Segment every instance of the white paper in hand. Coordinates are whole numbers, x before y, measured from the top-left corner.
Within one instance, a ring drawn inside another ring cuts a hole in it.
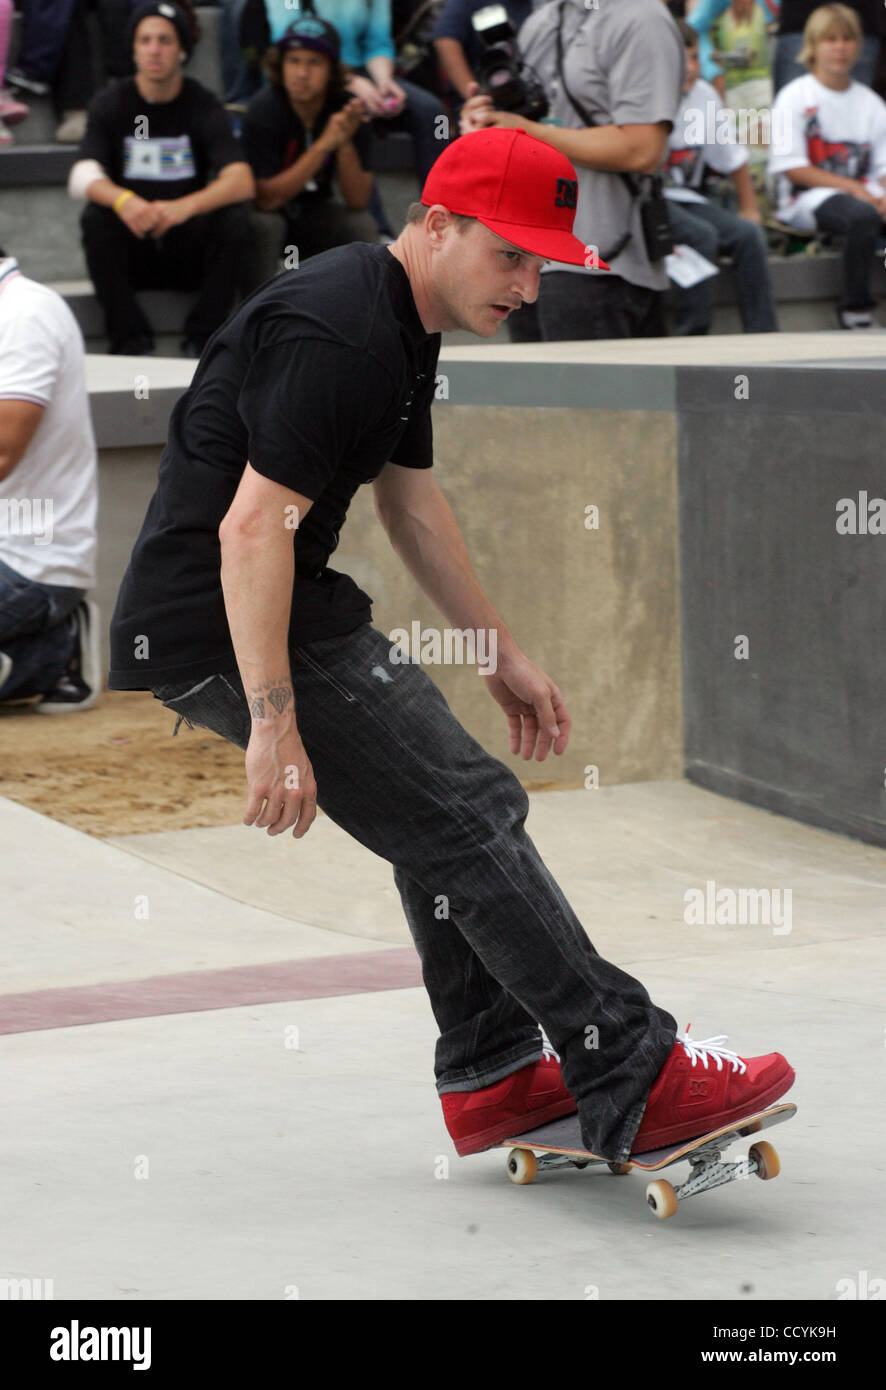
[[[673,252],[665,258],[664,265],[668,277],[681,288],[689,288],[709,277],[719,274],[719,268],[690,246],[683,244],[677,244]]]

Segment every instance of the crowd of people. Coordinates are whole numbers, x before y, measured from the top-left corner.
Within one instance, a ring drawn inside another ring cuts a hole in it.
[[[520,61],[544,94],[549,111],[505,109],[478,80],[484,43],[472,22],[482,0],[426,0],[399,15],[405,67],[429,85],[401,76],[387,8],[375,0],[316,0],[318,13],[289,9],[287,0],[222,0],[225,93],[212,93],[184,71],[198,37],[194,8],[171,0],[95,0],[111,82],[70,105],[89,64],[71,58],[72,34],[87,16],[90,0],[28,0],[16,68],[5,72],[13,3],[0,0],[0,116],[8,123],[28,118],[24,96],[52,93],[62,117],[84,116],[68,192],[83,203],[81,240],[114,354],[152,353],[155,335],[137,295],[141,288],[172,286],[196,291],[185,325],[181,351],[196,358],[237,302],[277,272],[339,244],[394,239],[372,173],[374,140],[393,123],[410,130],[420,184],[446,145],[491,125],[524,130],[559,151],[575,164],[575,233],[588,249],[584,265],[546,263],[537,298],[506,317],[512,341],[658,336],[667,332],[664,305],[676,261],[692,252],[712,272],[684,280],[673,299],[677,334],[703,334],[711,330],[716,263],[727,254],[734,264],[742,326],[751,333],[778,330],[763,224],[768,211],[800,235],[827,235],[842,247],[842,285],[836,309],[839,326],[856,332],[876,327],[873,267],[886,230],[886,104],[876,89],[882,10],[873,3],[819,5],[776,0],[701,0],[696,6],[641,0],[589,7],[584,0],[508,1],[500,13],[517,32]],[[97,689],[96,615],[88,600],[95,546],[95,462],[76,321],[59,296],[23,276],[12,253],[0,253],[0,514],[8,522],[12,498],[57,498],[54,525],[18,506],[16,539],[0,543],[0,700],[37,697],[48,714],[90,707]],[[736,121],[751,100],[770,115],[769,140],[739,141]],[[61,419],[80,421],[61,448],[53,433]],[[773,204],[763,205],[761,145]]]

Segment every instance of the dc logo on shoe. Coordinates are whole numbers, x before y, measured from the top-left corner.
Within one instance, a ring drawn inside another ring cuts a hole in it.
[[[573,209],[577,206],[577,181],[558,177],[555,206]]]
[[[689,1079],[689,1095],[703,1098],[708,1095],[708,1081],[705,1079]]]

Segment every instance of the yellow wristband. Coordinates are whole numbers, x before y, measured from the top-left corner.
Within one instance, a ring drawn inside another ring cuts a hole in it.
[[[112,205],[112,208],[115,213],[119,213],[120,209],[125,202],[125,201],[134,196],[133,190],[124,190],[117,198]]]

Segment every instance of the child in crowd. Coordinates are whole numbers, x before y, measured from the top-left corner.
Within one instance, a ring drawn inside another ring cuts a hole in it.
[[[735,126],[712,85],[700,79],[698,35],[686,22],[677,21],[686,46],[686,73],[682,101],[670,135],[664,174],[674,242],[689,245],[713,263],[724,251],[733,258],[737,280],[739,309],[744,332],[774,332],[778,327],[767,263],[767,243],[760,225],[761,217],[749,171],[747,155],[735,139],[726,142],[716,137]],[[710,330],[713,314],[713,276],[676,293],[676,332],[683,335],[704,334]],[[701,191],[706,166],[732,177],[738,198],[738,216],[705,197]]]
[[[844,236],[841,296],[836,309],[840,326],[851,331],[876,328],[871,280],[878,240],[883,235],[886,212],[886,103],[866,85],[852,79],[851,71],[861,49],[863,34],[857,13],[843,4],[827,4],[816,9],[807,21],[800,58],[810,73],[787,84],[777,95],[773,109],[773,141],[768,171],[777,181],[777,215],[781,220],[801,230],[820,230]]]

